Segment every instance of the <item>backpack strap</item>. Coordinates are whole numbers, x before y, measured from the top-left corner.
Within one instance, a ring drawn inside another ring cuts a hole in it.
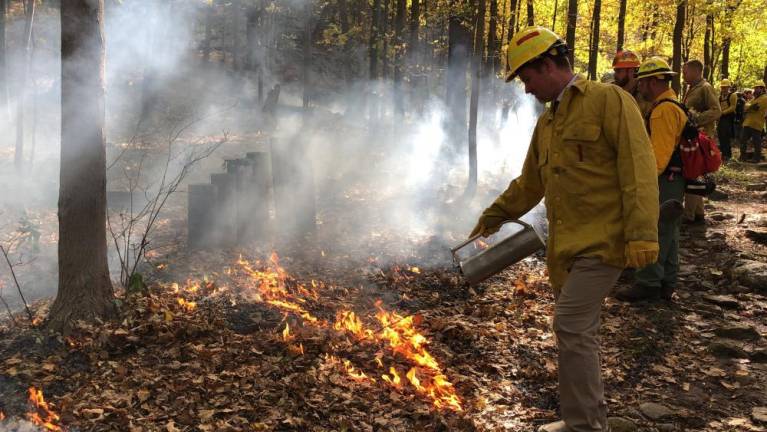
[[[678,142],[675,146],[668,164],[662,175],[668,174],[673,175],[672,173],[681,173],[682,167],[682,162],[679,143]],[[646,115],[645,119],[648,135],[651,135],[650,120],[652,113],[656,107],[663,103],[669,102],[674,104],[682,110],[689,120],[689,113],[687,107],[683,104],[673,99],[665,98],[655,102]]]

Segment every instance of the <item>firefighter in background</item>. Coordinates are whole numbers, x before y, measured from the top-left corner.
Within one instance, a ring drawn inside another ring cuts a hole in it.
[[[714,139],[716,135],[716,121],[721,117],[721,110],[718,98],[712,86],[702,77],[703,65],[699,60],[691,60],[684,64],[682,71],[684,80],[689,86],[683,101],[687,108],[692,121],[710,137]],[[685,197],[685,209],[684,218],[686,223],[705,224],[703,201],[703,196],[687,193]]]
[[[732,157],[731,146],[731,142],[735,135],[735,111],[737,106],[738,98],[736,93],[731,91],[731,84],[730,80],[725,78],[720,81],[720,89],[719,102],[721,110],[721,116],[717,124],[717,133],[719,146],[724,161],[728,161]]]
[[[637,71],[640,66],[640,62],[637,56],[631,50],[620,50],[615,55],[612,66],[614,72],[613,83],[622,88],[633,96],[639,107],[643,117],[648,113],[653,103],[645,99],[639,91],[637,85]]]
[[[575,75],[567,57],[568,47],[555,33],[543,27],[533,26],[522,30],[511,38],[507,51],[506,81],[519,77],[528,93],[533,94],[541,103],[551,103],[537,121],[521,173],[480,217],[471,235],[489,235],[497,231],[505,221],[518,218],[529,211],[545,197],[549,230],[547,249],[547,266],[556,301],[553,321],[558,347],[559,392],[562,421],[542,426],[539,431],[609,431],[599,355],[598,335],[602,302],[626,266],[640,268],[656,261],[658,253],[657,228],[659,206],[656,165],[639,110],[629,94],[612,85],[594,82]]]
[[[741,154],[739,158],[745,162],[750,160],[745,159],[748,145],[753,146],[753,153],[750,161],[757,163],[761,161],[762,135],[765,124],[765,116],[767,113],[767,96],[764,83],[758,83],[754,86],[753,95],[753,99],[747,103],[744,108],[744,117],[742,131],[742,138],[740,146]]]
[[[670,86],[671,80],[676,73],[672,72],[667,62],[657,57],[645,61],[640,67],[638,74],[638,89],[646,99],[654,102],[647,119],[646,124],[655,157],[658,179],[660,203],[665,203],[674,200],[680,211],[686,184],[681,172],[682,168],[678,145],[688,117],[681,108],[672,102],[661,102],[665,100],[676,101],[678,96]],[[655,300],[659,298],[670,300],[677,284],[679,236],[679,218],[681,211],[669,218],[660,217],[658,229],[660,251],[658,261],[636,271],[634,285],[616,290],[615,297],[624,301]]]

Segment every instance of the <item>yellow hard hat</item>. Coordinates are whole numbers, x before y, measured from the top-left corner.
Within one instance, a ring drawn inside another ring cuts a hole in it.
[[[753,86],[753,89],[755,89],[759,87],[765,88],[765,84],[762,82],[755,82]]]
[[[725,78],[723,79],[722,79],[720,83],[720,87],[731,87],[731,82],[729,79]]]
[[[612,65],[613,69],[623,69],[630,68],[634,69],[639,67],[640,63],[639,59],[636,54],[629,50],[622,50],[617,52],[614,58]]]
[[[652,57],[641,64],[638,72],[636,76],[639,79],[655,76],[668,75],[677,75],[677,72],[673,72],[666,61],[658,57]]]
[[[540,26],[531,26],[521,30],[513,36],[507,47],[506,54],[506,65],[505,78],[507,82],[513,80],[521,67],[530,62],[537,59],[546,54],[554,56],[564,54],[568,52],[567,44],[556,34],[547,28]]]

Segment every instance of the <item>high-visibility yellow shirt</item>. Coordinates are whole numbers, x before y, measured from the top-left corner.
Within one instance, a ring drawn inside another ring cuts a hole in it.
[[[748,127],[762,131],[765,125],[765,116],[767,113],[767,93],[760,96],[747,103],[744,108],[744,119],[742,125],[744,127]]]
[[[720,100],[721,114],[723,116],[731,114],[734,114],[736,108],[737,102],[737,95],[734,93],[730,93],[729,96],[723,97],[720,94],[719,102]]]
[[[658,176],[665,170],[671,158],[673,152],[679,142],[687,117],[683,110],[671,102],[665,102],[659,104],[651,111],[648,123],[650,135],[650,140],[655,156]],[[676,100],[677,96],[675,92],[669,88],[655,99],[655,104],[664,99]]]
[[[538,119],[521,173],[491,205],[511,219],[521,217],[545,197],[549,227],[547,250],[547,263],[552,286],[561,288],[567,276],[567,272],[575,257],[596,257],[606,264],[621,267],[626,266],[625,247],[627,242],[637,240],[656,241],[659,205],[656,164],[642,117],[631,95],[614,85],[594,82],[580,77],[566,89],[555,113],[550,107]]]

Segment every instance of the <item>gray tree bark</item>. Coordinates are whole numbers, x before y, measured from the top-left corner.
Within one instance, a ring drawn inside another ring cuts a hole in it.
[[[61,0],[61,53],[62,57],[61,84],[61,155],[60,188],[58,208],[59,228],[58,262],[59,270],[59,284],[57,296],[51,308],[48,324],[49,328],[66,332],[75,320],[92,321],[97,318],[106,318],[114,314],[113,291],[107,263],[106,202],[106,162],[104,129],[105,119],[105,81],[104,0]]]

